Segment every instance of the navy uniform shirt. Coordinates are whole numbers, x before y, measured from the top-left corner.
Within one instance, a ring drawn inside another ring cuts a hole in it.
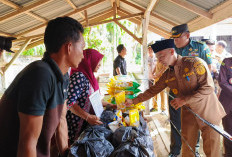
[[[38,140],[37,147],[37,157],[46,157],[50,156],[50,141],[59,123],[61,115],[63,108],[64,101],[67,96],[67,83],[68,79],[63,75],[55,61],[53,60],[46,54],[42,60],[33,62],[26,67],[19,73],[11,84],[6,91],[1,99],[0,104],[0,148],[1,156],[7,157],[10,156],[17,156],[17,149],[19,137],[19,128],[20,128],[18,112],[20,112],[29,115],[39,116],[43,116],[43,124],[40,136]]]
[[[187,56],[198,57],[204,60],[207,64],[211,64],[212,62],[211,54],[209,49],[207,45],[204,43],[200,41],[198,41],[190,40],[190,43],[186,46],[183,48],[175,48],[175,49],[177,53],[178,54],[182,56]]]
[[[114,76],[118,75],[116,71],[116,68],[120,68],[121,74],[123,75],[127,75],[127,69],[126,71],[127,65],[126,67],[126,62],[125,58],[124,58],[119,55],[115,58],[113,66],[113,76]]]

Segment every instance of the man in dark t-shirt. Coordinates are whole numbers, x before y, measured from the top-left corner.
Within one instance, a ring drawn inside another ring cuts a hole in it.
[[[120,75],[127,75],[126,64],[125,56],[127,53],[127,51],[123,44],[119,44],[121,45],[118,45],[117,50],[119,55],[115,58],[113,65],[113,76]]]
[[[0,101],[0,156],[9,157],[50,157],[50,147],[51,139],[57,128],[62,114],[64,101],[67,94],[67,79],[64,75],[68,72],[68,68],[71,67],[77,68],[83,57],[83,49],[85,45],[84,40],[82,35],[83,31],[82,25],[77,21],[69,17],[59,17],[49,22],[45,31],[44,40],[46,51],[42,60],[31,63],[19,73],[5,92]],[[61,152],[62,157],[66,151]]]

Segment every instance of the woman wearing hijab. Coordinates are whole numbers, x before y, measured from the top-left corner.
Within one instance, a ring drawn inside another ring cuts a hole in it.
[[[95,114],[91,104],[89,100],[89,96],[94,92],[100,89],[97,80],[94,75],[94,72],[97,72],[101,65],[101,61],[104,56],[96,50],[92,49],[87,49],[83,51],[84,57],[84,58],[79,65],[77,69],[71,69],[70,75],[70,79],[68,93],[68,110],[66,118],[67,118],[68,127],[68,131],[70,143],[71,144],[78,138],[80,134],[85,128],[88,124],[93,125],[98,125],[103,124]],[[103,102],[103,106],[108,105],[106,104],[110,104],[106,102]]]

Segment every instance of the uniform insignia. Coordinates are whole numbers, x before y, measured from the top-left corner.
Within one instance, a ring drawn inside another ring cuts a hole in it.
[[[206,54],[207,58],[211,58],[211,53],[208,53]]]
[[[190,69],[186,68],[184,70],[186,73],[190,71],[188,70]]]
[[[183,77],[185,77],[189,76],[194,75],[194,72],[189,72],[191,73],[184,74]]]
[[[178,90],[176,89],[172,89],[172,91],[176,96],[178,94]]]
[[[176,80],[176,79],[177,78],[173,77],[167,80],[165,80],[165,84],[166,83]]]
[[[201,62],[196,62],[194,65],[194,66],[196,70],[197,74],[201,75],[205,74],[206,70],[204,66]]]
[[[192,51],[192,48],[189,48],[189,51]]]

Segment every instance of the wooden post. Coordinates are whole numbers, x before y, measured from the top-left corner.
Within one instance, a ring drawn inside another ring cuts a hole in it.
[[[155,5],[157,1],[155,0],[151,0],[144,14],[144,16],[142,20],[142,37],[143,53],[143,70],[144,82],[143,80],[144,86],[144,90],[148,89],[149,85],[149,79],[148,75],[149,77],[148,66],[148,55],[147,51],[148,53],[147,42],[147,35],[149,23],[150,13],[153,8]],[[145,114],[150,114],[149,105],[149,100],[145,102]]]
[[[148,53],[147,42],[147,34],[148,26],[148,22],[146,22],[150,19],[143,18],[142,21],[142,37],[143,53],[143,63],[142,68],[143,66],[143,72],[144,80],[142,81],[144,86],[144,90],[148,89],[148,74],[149,76],[148,71],[148,55],[147,51]],[[143,103],[145,103],[145,114],[150,114],[149,105],[149,100]]]

